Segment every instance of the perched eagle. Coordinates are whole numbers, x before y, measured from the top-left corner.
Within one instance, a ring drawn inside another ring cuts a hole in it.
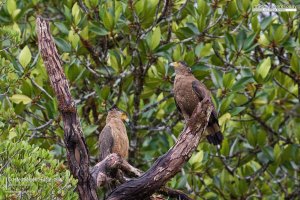
[[[116,108],[112,108],[108,113],[106,120],[106,124],[99,136],[100,156],[100,160],[103,160],[107,156],[112,153],[116,153],[118,154],[123,158],[128,158],[129,142],[125,125],[124,126],[123,120],[127,120],[128,119],[126,114],[120,110]]]
[[[186,122],[187,122],[192,115],[194,110],[200,101],[207,99],[211,102],[211,96],[210,92],[205,85],[195,78],[190,69],[185,62],[180,61],[178,62],[174,62],[169,65],[174,67],[176,76],[175,75],[174,88],[174,97],[176,105],[178,109],[182,114]],[[218,115],[214,107],[211,115],[206,129],[207,133],[207,138],[209,142],[215,145],[221,144],[223,137],[222,133],[220,132],[220,128],[218,122]]]

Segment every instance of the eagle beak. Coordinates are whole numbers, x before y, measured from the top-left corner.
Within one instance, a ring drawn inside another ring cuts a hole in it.
[[[127,122],[129,122],[129,118],[128,118],[127,114],[123,113],[122,112],[121,119]]]
[[[173,62],[169,64],[171,65],[169,66],[176,68],[180,65],[179,64],[178,62]]]

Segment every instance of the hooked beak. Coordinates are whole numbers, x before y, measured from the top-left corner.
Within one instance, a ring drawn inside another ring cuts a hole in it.
[[[174,69],[178,67],[179,65],[179,63],[177,62],[174,62],[170,63],[170,66],[175,68]]]
[[[121,118],[123,120],[126,122],[129,122],[129,119],[126,113],[122,113]]]

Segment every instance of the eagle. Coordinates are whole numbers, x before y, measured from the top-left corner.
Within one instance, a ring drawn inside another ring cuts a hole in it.
[[[126,113],[117,108],[112,108],[111,111],[110,109],[106,118],[106,124],[99,136],[100,159],[101,160],[105,159],[109,154],[114,153],[115,153],[121,156],[122,158],[126,159],[128,158],[129,142],[125,125],[124,125],[123,121],[128,120]]]
[[[175,73],[175,78],[173,92],[174,90],[174,97],[176,106],[179,111],[183,116],[187,123],[192,115],[194,110],[200,101],[205,100],[212,102],[211,98],[211,94],[210,92],[203,83],[196,79],[192,72],[190,67],[183,61],[174,62],[169,65],[174,67]],[[217,145],[222,144],[223,136],[220,130],[220,127],[218,123],[218,114],[214,107],[213,108],[206,130],[207,132],[207,138],[208,142]]]

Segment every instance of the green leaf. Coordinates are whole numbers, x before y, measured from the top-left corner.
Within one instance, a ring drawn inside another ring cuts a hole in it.
[[[207,43],[201,48],[199,56],[201,57],[205,57],[210,55],[211,53],[212,47],[212,43]]]
[[[83,131],[85,136],[89,136],[90,135],[97,130],[98,126],[99,125],[91,125],[86,127],[83,129]]]
[[[256,37],[256,33],[252,33],[252,34],[248,36],[244,43],[243,49],[246,50],[252,46],[252,44]]]
[[[206,1],[202,0],[198,0],[197,3],[198,6],[197,11],[199,15],[204,16],[201,18],[206,18],[207,13],[210,11],[210,7],[207,5]]]
[[[237,185],[238,185],[239,193],[240,194],[242,195],[246,193],[248,190],[249,189],[248,184],[246,181],[247,180],[239,179],[235,179],[238,180]]]
[[[225,34],[225,38],[226,44],[231,50],[236,50],[235,45],[236,47],[236,42],[231,35],[231,33],[230,35],[227,31]]]
[[[275,160],[278,164],[279,163],[282,150],[281,149],[278,143],[274,146],[274,154]]]
[[[189,27],[182,27],[178,29],[177,29],[175,33],[178,38],[178,39],[182,40],[186,39],[190,37],[194,37],[195,35],[194,31]]]
[[[236,4],[238,9],[239,9],[240,12],[243,12],[244,10],[243,5],[243,1],[241,0],[236,0]]]
[[[229,89],[233,86],[235,79],[235,75],[232,73],[226,73],[223,78],[223,83],[224,87]]]
[[[274,39],[277,44],[279,44],[285,36],[286,34],[286,30],[285,32],[284,27],[283,25],[279,25],[276,29],[275,33],[274,34]]]
[[[203,151],[200,151],[195,154],[190,158],[189,163],[192,165],[196,163],[201,163],[203,159],[204,153]]]
[[[273,19],[272,16],[267,16],[269,17],[264,18],[260,24],[261,24],[261,29],[264,30],[270,25]]]
[[[58,22],[54,22],[55,25],[62,33],[67,34],[69,33],[69,31],[65,24]]]
[[[14,94],[14,96],[13,94],[11,98],[10,96],[10,100],[15,103],[18,104],[22,102],[22,103],[26,105],[27,104],[31,103],[32,101],[32,99],[25,95],[21,94]]]
[[[71,47],[70,43],[69,43],[63,39],[61,38],[54,38],[55,43],[60,50],[62,50],[62,52],[71,52]]]
[[[74,30],[70,30],[68,35],[68,39],[71,43],[72,47],[76,49],[78,46],[78,42],[79,44],[80,39],[77,33],[74,32]]]
[[[150,33],[149,37],[147,39],[147,43],[150,49],[153,50],[160,44],[161,32],[159,27],[158,27],[151,33]]]
[[[274,157],[273,148],[269,146],[265,147],[264,148],[263,146],[262,151],[266,157],[267,157],[269,161],[274,161]]]
[[[221,101],[220,112],[224,112],[227,111],[229,106],[232,102],[235,96],[235,93],[233,93],[231,94],[225,98]]]
[[[24,68],[30,63],[32,56],[30,51],[27,45],[21,50],[21,51],[19,55],[19,61],[20,63],[23,67]]]
[[[228,156],[229,154],[229,146],[228,139],[224,139],[224,141],[222,143],[221,154],[225,156]]]
[[[248,0],[243,0],[242,3],[243,1],[242,5],[243,3],[243,10],[246,11],[248,10],[250,5],[250,1]]]
[[[17,134],[15,130],[13,128],[10,132],[9,130],[9,134],[8,139],[11,140],[17,136]]]
[[[113,50],[110,50],[109,53],[109,58],[110,58],[109,60],[112,68],[117,72],[119,71],[121,64],[121,60],[120,56],[117,51]]]
[[[250,82],[254,81],[253,80],[253,78],[249,76],[248,77],[244,77],[237,81],[235,83],[231,89],[233,90],[231,91],[236,91],[241,90],[244,86]]]
[[[265,144],[267,135],[263,132],[258,132],[257,137],[256,135],[257,142],[259,146],[263,146]]]
[[[100,27],[100,25],[92,23],[90,23],[89,28],[90,31],[98,35],[103,36],[108,35],[109,33],[104,27]]]
[[[115,16],[115,22],[119,22],[118,21],[122,13],[123,9],[122,4],[117,1],[114,3],[116,3]]]
[[[268,74],[271,67],[271,60],[269,56],[268,58],[264,59],[260,65],[258,67],[256,71],[256,75],[260,76],[263,79],[265,79]]]
[[[211,70],[212,74],[211,72],[211,77],[213,82],[216,87],[221,88],[223,87],[222,74],[221,72],[216,69],[212,68]]]
[[[237,42],[238,50],[239,52],[242,48],[243,50],[244,42],[247,36],[246,35],[245,31],[243,30],[241,30],[237,36],[236,40]]]
[[[220,126],[225,125],[227,121],[229,121],[231,118],[231,114],[230,113],[226,113],[224,114],[220,117],[218,121],[219,121]]]
[[[256,32],[260,31],[260,24],[258,20],[258,17],[257,16],[253,16],[251,20],[251,24],[254,31]]]
[[[166,52],[171,48],[175,46],[176,45],[172,42],[169,43],[164,45],[160,45],[157,49],[156,52]]]
[[[111,31],[113,30],[115,23],[114,19],[111,13],[107,11],[102,11],[101,14],[102,12],[101,19],[102,17],[104,27],[108,30]]]
[[[205,30],[206,24],[206,17],[204,15],[200,15],[198,20],[197,21],[197,25],[199,32],[203,32],[204,28]]]
[[[241,112],[247,108],[245,107],[234,107],[230,112],[232,116],[236,116],[237,115]]]
[[[184,188],[187,182],[187,176],[185,175],[183,176],[182,177],[181,175],[180,180],[178,184],[178,188]]]
[[[100,96],[104,99],[106,100],[108,98],[110,91],[110,87],[106,86],[102,88],[101,89]]]
[[[290,64],[291,64],[291,69],[298,74],[300,74],[300,58],[296,53],[295,51],[292,56]],[[299,90],[298,92],[300,92]]]
[[[263,35],[260,35],[260,37],[258,41],[259,44],[266,47],[270,44],[270,40],[268,38],[265,34],[261,34]]]
[[[16,5],[16,1],[14,0],[8,0],[7,2],[6,0],[6,5],[8,13],[12,16],[13,16],[13,14],[17,7]],[[3,1],[2,4],[4,3]]]
[[[77,1],[73,6],[72,8],[72,12],[73,20],[76,26],[77,25],[78,25],[81,19],[80,13],[80,9],[77,3]]]
[[[97,0],[89,0],[90,3],[92,7],[97,7],[99,3],[99,1]]]

